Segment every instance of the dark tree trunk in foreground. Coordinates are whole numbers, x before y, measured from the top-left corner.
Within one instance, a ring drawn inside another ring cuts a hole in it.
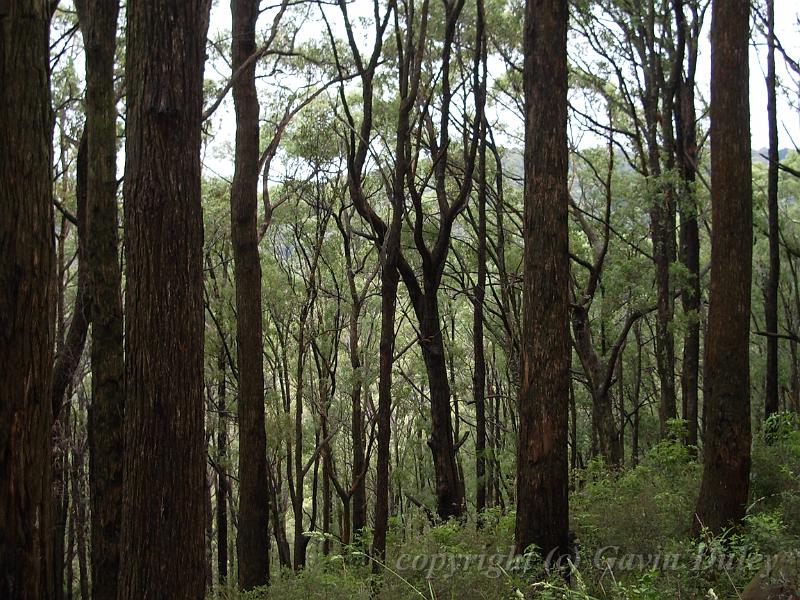
[[[749,117],[748,54],[750,4],[748,0],[714,0],[711,32],[712,62],[710,115],[711,119],[712,257],[706,360],[708,394],[705,398],[704,470],[693,529],[707,528],[716,533],[730,525],[738,523],[745,514],[749,485],[751,432],[750,427],[749,331],[752,243],[752,203]]]
[[[778,202],[778,194],[779,140],[778,136],[775,59],[774,10],[774,0],[767,0],[767,36],[768,40],[767,73],[767,109],[769,140],[768,190],[767,194],[769,253],[769,271],[764,294],[765,322],[767,333],[778,334],[778,293],[780,274],[780,252]],[[779,410],[778,358],[778,338],[775,334],[766,337],[767,351],[764,415],[765,419]]]
[[[568,455],[567,450],[570,371],[569,298],[568,198],[567,185],[567,34],[568,8],[566,0],[528,0],[526,7],[524,46],[525,135],[524,296],[521,384],[519,399],[519,441],[517,455],[517,504],[515,551],[521,553],[534,543],[546,558],[552,552],[559,556],[568,554]]]
[[[52,126],[49,83],[49,3],[44,0],[11,0],[0,4],[0,189],[0,315],[0,515],[0,596],[7,599],[48,600],[53,594],[51,511],[52,507],[51,458],[53,411],[51,395],[55,322],[55,261],[51,180]]]
[[[130,0],[127,7],[127,123],[124,203],[126,269],[125,372],[126,378],[124,492],[120,553],[119,600],[147,598],[203,599],[205,595],[205,472],[206,454],[204,428],[203,353],[204,333],[202,262],[203,231],[200,180],[200,133],[202,98],[202,79],[209,4],[204,0],[188,0],[178,3],[166,0]]]
[[[237,547],[239,586],[243,591],[267,584],[269,575],[268,549],[269,545],[269,514],[262,355],[261,276],[257,229],[259,158],[259,107],[255,82],[255,61],[251,61],[236,77],[232,89],[236,115],[235,171],[231,191],[231,235],[235,269],[237,359],[239,371],[238,415],[240,436],[239,459],[240,496]],[[233,24],[232,68],[235,74],[256,51],[255,31],[259,10],[259,0],[233,0],[231,4]]]
[[[122,499],[122,485],[124,389],[123,322],[121,298],[121,277],[118,252],[118,238],[116,162],[116,99],[114,87],[114,67],[119,6],[117,1],[86,0],[77,4],[86,53],[87,90],[86,95],[88,158],[87,206],[89,215],[87,237],[87,255],[89,271],[92,323],[91,363],[92,369],[92,400],[89,416],[89,468],[91,515],[91,545],[92,595],[95,600],[116,599],[119,564],[119,540]]]

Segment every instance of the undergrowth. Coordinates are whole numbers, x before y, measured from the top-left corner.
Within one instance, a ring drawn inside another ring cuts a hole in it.
[[[665,598],[737,598],[761,568],[780,555],[800,550],[800,424],[796,415],[774,415],[753,439],[751,501],[742,527],[713,536],[706,532],[694,539],[690,536],[691,520],[702,469],[692,450],[677,441],[665,441],[652,448],[637,467],[614,471],[595,461],[574,477],[570,508],[576,539],[574,560],[570,562],[568,582],[561,571],[546,572],[536,556],[526,562],[513,558],[514,513],[491,509],[485,513],[481,528],[473,522],[432,524],[420,512],[392,520],[386,559],[380,578],[372,575],[371,560],[356,547],[340,547],[330,556],[315,555],[309,566],[298,575],[289,571],[273,572],[270,588],[242,594],[227,586],[214,591],[213,600],[387,599],[463,600],[504,598],[657,600]],[[310,542],[312,547],[321,547],[321,538]]]

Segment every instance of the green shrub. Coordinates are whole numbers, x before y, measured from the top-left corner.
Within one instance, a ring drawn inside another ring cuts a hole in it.
[[[701,467],[691,450],[681,443],[680,421],[673,422],[673,437],[649,449],[638,467],[624,471],[609,470],[601,461],[593,461],[576,476],[571,501],[572,526],[578,535],[577,554],[569,585],[557,573],[524,573],[509,567],[514,537],[515,512],[487,509],[480,528],[473,522],[432,524],[422,511],[413,511],[391,520],[383,575],[375,580],[368,558],[351,545],[328,557],[315,556],[303,573],[274,572],[270,588],[241,595],[230,589],[217,590],[213,600],[312,600],[329,598],[403,600],[485,599],[650,600],[665,598],[736,598],[766,560],[778,554],[800,548],[800,427],[796,415],[779,415],[771,418],[753,444],[751,502],[743,526],[716,536],[704,532],[698,540],[690,537],[691,520],[699,487]],[[467,557],[482,557],[485,562],[467,561]]]

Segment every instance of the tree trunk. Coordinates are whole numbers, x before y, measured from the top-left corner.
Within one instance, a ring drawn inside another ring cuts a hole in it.
[[[503,446],[501,437],[502,433],[500,417],[500,406],[502,401],[499,392],[500,390],[498,386],[498,395],[495,399],[494,408],[494,417],[493,448],[492,461],[494,465],[494,506],[500,506],[504,513],[505,507],[503,501],[501,486],[501,480],[503,476],[499,459],[499,455],[500,451]],[[517,372],[516,368],[513,372]]]
[[[479,516],[485,510],[487,493],[486,468],[486,367],[484,344],[484,308],[487,264],[486,215],[486,196],[487,192],[486,169],[486,123],[481,124],[481,143],[479,148],[478,183],[477,271],[477,278],[474,290],[473,339],[474,355],[473,388],[476,416],[476,510]]]
[[[0,543],[0,596],[10,599],[47,600],[53,596],[51,454],[53,349],[55,338],[55,253],[51,180],[52,128],[49,81],[49,3],[44,0],[9,0],[0,6],[0,192],[0,254],[0,371],[0,473],[0,521],[4,530]]]
[[[77,288],[72,316],[67,334],[57,349],[53,370],[52,399],[53,418],[57,419],[70,388],[84,349],[90,320],[90,288],[88,279],[87,232],[87,184],[88,164],[86,131],[83,133],[77,154],[76,177],[76,205],[78,256]],[[59,246],[59,264],[63,258],[63,241]],[[59,310],[59,322],[63,322],[63,305]],[[63,304],[63,292],[58,303]]]
[[[583,366],[590,383],[593,404],[592,415],[592,431],[597,435],[597,450],[609,466],[617,467],[621,465],[622,459],[622,452],[618,428],[615,420],[612,401],[609,387],[605,383],[610,365],[606,364],[599,356],[593,345],[586,309],[582,306],[575,306],[572,312],[572,327],[576,352]]]
[[[270,505],[272,512],[272,525],[277,547],[279,563],[282,569],[290,569],[292,565],[290,549],[286,533],[285,522],[283,517],[285,510],[281,501],[281,513],[278,512],[278,494],[280,490],[275,487],[274,478],[270,472],[269,474],[271,484],[273,491],[272,496],[276,500]],[[280,461],[277,468],[280,469]]]
[[[780,276],[780,249],[778,203],[778,188],[779,146],[777,114],[774,19],[774,0],[767,0],[767,38],[768,45],[767,68],[767,112],[769,136],[769,151],[767,204],[768,210],[769,263],[769,271],[764,296],[766,330],[770,333],[778,333],[778,291]],[[779,411],[778,352],[779,337],[772,335],[766,338],[767,351],[764,417],[766,418]]]
[[[687,422],[687,444],[694,447],[698,446],[698,405],[700,342],[700,321],[701,299],[700,272],[700,248],[697,200],[695,190],[697,155],[697,132],[695,102],[695,76],[699,30],[694,22],[691,32],[687,26],[681,2],[676,2],[676,14],[678,19],[679,35],[685,39],[688,58],[685,76],[679,77],[676,90],[678,103],[675,113],[676,147],[677,163],[683,184],[680,195],[680,259],[690,278],[681,295],[682,308],[687,321],[687,330],[684,338],[683,363],[681,379],[683,419]]]
[[[526,6],[523,84],[525,99],[524,281],[521,387],[519,397],[519,441],[517,453],[517,503],[515,551],[522,554],[533,543],[547,560],[569,554],[568,531],[568,454],[567,450],[570,371],[569,301],[568,297],[569,275],[567,167],[567,27],[569,11],[566,0],[528,0]]]
[[[205,544],[206,548],[205,565],[205,575],[206,593],[210,595],[213,588],[213,552],[212,548],[214,536],[213,529],[212,490],[214,482],[211,474],[207,468],[206,476],[205,495],[205,518],[206,529]]]
[[[378,399],[375,516],[372,553],[373,561],[372,565],[374,574],[379,572],[386,557],[386,541],[388,530],[389,506],[389,474],[391,423],[392,375],[395,334],[394,330],[399,276],[395,263],[396,254],[399,250],[399,218],[394,218],[398,223],[397,231],[392,231],[387,235],[382,258],[384,262],[381,272],[381,328],[379,348],[380,367],[379,374],[379,395]]]
[[[84,0],[76,4],[86,52],[87,87],[86,92],[86,128],[88,143],[88,218],[87,252],[90,286],[92,325],[91,368],[92,399],[88,422],[90,503],[91,507],[91,545],[92,595],[95,600],[116,599],[119,564],[119,539],[122,501],[123,419],[125,401],[121,278],[118,250],[116,155],[116,97],[114,87],[114,70],[119,3],[115,1]]]
[[[52,401],[53,415],[56,420],[53,433],[54,461],[54,510],[55,520],[53,548],[54,595],[57,600],[64,597],[64,540],[67,518],[69,489],[68,450],[71,443],[70,428],[70,413],[67,401],[71,394],[73,379],[84,349],[89,321],[89,297],[86,249],[86,237],[87,149],[85,129],[78,152],[76,174],[77,233],[78,237],[78,283],[72,317],[67,335],[58,349],[53,370],[53,386]],[[62,221],[62,230],[59,239],[59,270],[63,271],[63,249],[66,231]],[[59,329],[63,331],[63,308],[59,307]],[[59,304],[63,303],[63,288],[59,293]],[[63,276],[59,276],[59,282],[63,281]]]
[[[74,429],[75,434],[72,442],[71,483],[72,504],[74,513],[75,536],[79,569],[79,583],[82,600],[89,600],[90,595],[89,586],[86,535],[87,523],[85,507],[83,477],[84,479],[84,452],[85,440],[78,437],[78,430],[77,415],[75,415]]]
[[[61,412],[55,427],[55,439],[54,474],[55,504],[54,551],[54,599],[59,600],[64,599],[65,581],[65,562],[66,539],[69,505],[69,446],[71,442],[71,412],[68,404]]]
[[[352,437],[353,457],[352,478],[355,483],[352,493],[352,520],[346,532],[348,539],[356,540],[367,524],[367,498],[365,481],[367,465],[365,448],[364,419],[362,409],[362,384],[363,374],[361,366],[358,332],[358,314],[354,314],[355,320],[351,316],[350,331],[350,350],[351,364],[354,374],[354,380],[351,394],[352,416]],[[349,514],[350,505],[342,508]],[[352,310],[356,311],[355,305]]]
[[[67,544],[66,551],[66,571],[65,578],[66,596],[67,600],[73,600],[74,560],[74,548],[75,526],[74,511],[69,511],[68,518]]]
[[[696,533],[703,526],[715,533],[739,522],[745,515],[749,486],[751,433],[750,426],[749,329],[751,288],[752,223],[751,153],[749,123],[748,54],[750,2],[746,0],[713,0],[711,33],[712,61],[710,116],[711,120],[712,244],[710,298],[706,352],[708,394],[705,399],[704,469],[693,528]]]
[[[306,470],[304,469],[302,452],[303,448],[303,406],[304,384],[304,370],[306,351],[305,326],[310,305],[308,301],[301,312],[298,337],[298,352],[296,378],[294,425],[294,494],[292,499],[294,519],[293,554],[293,567],[296,572],[305,567],[306,559],[306,551],[308,540],[304,535],[304,513],[303,509],[304,499],[304,482]]]
[[[459,476],[456,462],[451,413],[451,392],[448,377],[439,311],[438,284],[425,277],[425,293],[423,299],[422,319],[420,324],[422,353],[430,388],[431,420],[431,431],[428,444],[432,454],[436,479],[437,513],[442,520],[461,516],[464,508],[463,483]]]
[[[217,436],[217,455],[218,453],[216,500],[217,550],[217,559],[218,579],[221,586],[226,582],[228,575],[228,527],[227,504],[228,481],[226,470],[227,459],[226,382],[226,361],[224,350],[220,349],[217,361],[218,378],[217,393],[218,427]]]
[[[322,458],[322,501],[323,505],[322,516],[322,531],[325,536],[322,545],[322,552],[323,556],[329,556],[331,549],[331,544],[328,535],[331,534],[332,516],[332,509],[333,505],[332,500],[331,477],[332,462],[330,446],[326,443],[326,447],[323,451]],[[327,438],[328,434],[328,430],[327,425],[323,425],[322,434],[323,439]]]
[[[256,51],[256,27],[259,11],[259,0],[231,0],[233,26],[232,69],[236,75],[232,88],[236,117],[235,171],[231,191],[231,235],[235,268],[237,345],[237,359],[239,370],[238,412],[240,433],[239,464],[240,512],[237,542],[239,586],[243,591],[267,584],[269,577],[269,502],[268,493],[262,350],[261,271],[258,247],[257,221],[259,161],[259,107],[255,81],[255,61],[245,64]]]
[[[359,538],[359,534],[367,524],[367,500],[365,480],[367,467],[365,441],[363,407],[363,387],[364,375],[361,355],[359,322],[363,308],[363,297],[356,288],[355,273],[352,252],[352,231],[349,214],[345,213],[338,222],[342,233],[347,272],[347,278],[351,301],[348,326],[348,345],[350,365],[352,372],[351,405],[351,439],[353,456],[351,496],[342,499],[346,525],[342,533],[342,541],[347,544]],[[352,520],[350,515],[352,507]]]
[[[674,260],[675,250],[674,214],[666,197],[670,195],[671,191],[659,190],[654,206],[651,211],[651,222],[657,285],[656,342],[656,359],[660,385],[660,398],[659,413],[660,435],[663,440],[669,433],[668,422],[677,417],[677,411],[675,393],[675,345],[672,324],[674,313],[674,302],[670,279],[670,267]],[[658,146],[654,152],[659,153]]]
[[[166,0],[129,0],[127,10],[126,82],[127,88],[126,154],[124,199],[126,278],[125,361],[126,393],[124,479],[120,552],[122,557],[117,599],[160,598],[204,599],[205,595],[205,485],[206,443],[204,431],[204,387],[203,228],[200,179],[202,88],[209,1],[193,0],[177,3]]]

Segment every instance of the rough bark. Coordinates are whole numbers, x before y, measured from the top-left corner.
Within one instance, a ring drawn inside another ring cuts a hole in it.
[[[740,521],[745,514],[749,486],[751,433],[750,426],[749,329],[752,261],[752,209],[751,158],[749,121],[748,56],[750,4],[748,0],[713,0],[711,33],[712,61],[710,118],[711,126],[712,237],[710,299],[706,348],[706,361],[708,394],[705,399],[704,469],[693,528],[707,527],[714,533]]]
[[[520,554],[534,543],[545,558],[568,555],[568,418],[570,375],[568,208],[567,172],[568,160],[567,133],[567,38],[568,6],[566,0],[527,0],[525,18],[523,87],[525,94],[524,284],[521,386],[518,403],[519,421],[517,460],[517,503],[515,550]]]
[[[0,524],[0,596],[10,599],[46,600],[53,596],[52,550],[51,433],[53,420],[52,395],[53,348],[55,339],[55,248],[51,180],[52,124],[49,83],[49,3],[44,0],[9,0],[0,6],[0,184],[0,256],[0,395]]]
[[[236,117],[235,170],[231,191],[231,236],[235,268],[237,359],[239,371],[238,415],[239,425],[239,472],[240,492],[237,548],[239,586],[243,591],[267,584],[269,577],[269,504],[264,406],[264,384],[262,360],[261,274],[257,227],[259,161],[259,107],[255,81],[256,61],[247,61],[256,50],[256,24],[259,12],[259,0],[232,0],[231,5],[233,25],[232,68],[237,75],[232,88]]]
[[[97,600],[116,599],[119,564],[119,537],[122,501],[123,421],[125,395],[124,380],[123,328],[118,240],[116,157],[116,97],[114,87],[114,67],[119,3],[114,1],[85,0],[76,4],[86,52],[86,129],[88,148],[88,193],[87,260],[89,272],[92,322],[91,364],[92,368],[92,400],[89,415],[89,483],[91,511],[91,544],[92,596]]]
[[[202,263],[203,230],[200,181],[200,154],[203,69],[209,4],[206,0],[188,0],[183,2],[130,0],[127,6],[127,45],[126,49],[127,117],[124,202],[126,276],[125,367],[126,390],[123,501],[120,551],[122,556],[117,599],[162,598],[202,599],[205,595],[205,464],[203,343],[204,329]]]

